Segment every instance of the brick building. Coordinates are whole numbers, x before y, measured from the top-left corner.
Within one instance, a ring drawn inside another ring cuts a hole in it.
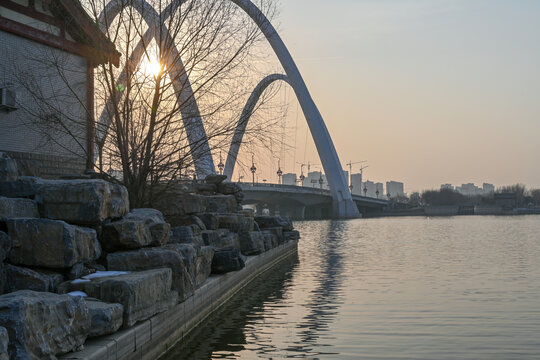
[[[109,61],[118,67],[120,55],[85,11],[78,0],[0,0],[0,81],[0,151],[7,153],[19,163],[19,167],[28,175],[55,177],[65,174],[81,173],[86,169],[92,169],[94,156],[94,67]]]

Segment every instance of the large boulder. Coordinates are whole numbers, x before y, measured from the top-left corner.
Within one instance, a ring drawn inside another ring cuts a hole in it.
[[[233,247],[230,247],[221,249],[215,251],[212,262],[211,268],[211,272],[215,274],[220,274],[228,272],[240,270],[245,267],[245,262],[243,257],[238,249]]]
[[[110,252],[122,250],[137,249],[143,247],[151,246],[153,242],[153,238],[149,228],[144,221],[133,219],[127,219],[125,218],[120,220],[111,222],[103,225],[100,237],[100,243],[105,251]]]
[[[178,193],[159,200],[156,204],[156,208],[162,211],[167,221],[173,225],[173,226],[182,225],[180,222],[185,216],[205,212],[204,196],[195,194],[185,193]]]
[[[80,348],[86,340],[90,326],[90,318],[86,304],[82,298],[43,292],[36,292],[28,290],[24,290],[0,296],[0,325],[6,328],[9,334],[9,354],[11,359],[56,359],[56,355],[63,354]]]
[[[19,173],[18,167],[16,161],[12,159],[4,153],[0,151],[0,181],[14,181],[18,179]]]
[[[261,229],[280,227],[283,228],[283,231],[293,231],[293,225],[291,220],[285,217],[273,216],[256,216],[255,219]]]
[[[212,231],[207,230],[202,232],[203,240],[206,246],[210,246],[215,249],[219,249],[227,247],[233,247],[239,249],[241,249],[238,234],[229,232],[227,229],[220,229]]]
[[[227,195],[217,194],[219,195],[207,196],[203,196],[203,201],[205,209],[204,212],[209,213],[232,213],[236,211],[238,206],[237,200],[234,195]]]
[[[170,235],[171,225],[165,222],[163,215],[159,210],[147,208],[132,209],[123,219],[130,220],[135,220],[142,221],[148,228],[152,237],[152,241],[151,246],[160,246],[166,244],[169,239]]]
[[[206,280],[210,276],[212,268],[212,263],[215,251],[213,247],[203,246],[199,250],[197,258],[195,278],[195,282],[196,288],[200,287]]]
[[[211,174],[207,176],[206,175],[205,182],[207,184],[211,184],[218,185],[222,183],[223,181],[227,179],[227,175]]]
[[[93,337],[111,334],[119,330],[122,325],[123,319],[123,305],[116,303],[106,303],[93,298],[85,298],[91,320],[91,327],[88,336]]]
[[[227,229],[233,232],[237,233],[246,232],[250,232],[254,230],[254,221],[253,217],[248,217],[238,214],[217,214],[218,222],[218,227],[223,229]]]
[[[0,263],[4,261],[9,255],[9,253],[11,249],[11,240],[8,235],[4,232],[0,230]]]
[[[192,286],[190,282],[186,285],[187,266],[182,255],[168,247],[166,248],[146,248],[135,251],[119,252],[111,253],[107,255],[107,259],[108,269],[114,271],[140,271],[163,268],[170,268],[172,271],[172,290],[178,292],[180,301],[192,294]]]
[[[40,178],[24,176],[20,176],[17,180],[13,181],[0,181],[0,196],[3,196],[13,198],[35,198],[38,186],[42,179]]]
[[[42,292],[56,292],[58,285],[64,281],[63,275],[49,271],[37,270],[8,264],[6,265],[7,285],[6,292],[13,292],[21,290],[30,290]]]
[[[218,185],[217,191],[222,194],[227,195],[233,195],[238,193],[242,191],[241,187],[238,184],[229,182],[223,182]]]
[[[219,221],[218,214],[212,213],[200,213],[202,214],[198,214],[198,218],[203,222],[205,226],[203,230],[215,230],[219,228]]]
[[[271,228],[267,228],[261,229],[261,232],[264,234],[270,234],[276,239],[277,239],[278,244],[282,244],[285,240],[283,234],[283,228],[281,227],[275,227]]]
[[[9,342],[9,336],[7,331],[5,327],[0,327],[0,360],[9,360],[8,346]]]
[[[90,297],[96,298],[102,301],[112,303],[120,303],[123,307],[123,327],[129,327],[140,321],[146,320],[156,314],[170,309],[177,301],[179,295],[175,292],[170,290],[172,282],[172,272],[170,268],[162,268],[153,270],[103,277],[101,272],[87,276],[86,279],[64,282],[59,286],[58,291],[64,293],[75,291],[81,291],[85,293]]]
[[[283,236],[285,241],[297,241],[300,239],[300,235],[299,231],[295,230],[291,231],[285,231],[283,232]]]
[[[239,234],[239,240],[241,249],[241,253],[245,255],[257,255],[263,253],[265,250],[265,239],[264,235],[260,232],[254,231],[249,232],[244,232]]]
[[[276,247],[279,245],[279,240],[278,236],[277,236],[271,232],[260,231],[262,235],[263,233],[265,244],[265,251],[267,251]]]
[[[204,223],[198,216],[192,215],[183,215],[185,216],[168,217],[166,218],[169,223],[170,223],[172,227],[189,226],[195,226],[199,227],[200,230],[206,230],[206,227]]]
[[[171,235],[168,243],[174,244],[175,243],[187,243],[196,245],[201,246],[205,244],[203,240],[201,231],[198,227],[190,226],[178,226],[180,227],[175,227],[171,229]],[[197,233],[194,228],[198,229]]]
[[[0,220],[3,220],[11,218],[35,218],[39,217],[39,213],[37,205],[35,201],[28,199],[9,198],[5,197],[0,197]]]
[[[8,258],[11,264],[52,268],[69,268],[78,263],[98,259],[101,255],[101,248],[96,236],[96,232],[92,229],[70,225],[62,221],[43,219],[19,218],[21,219],[11,219],[6,221],[9,236],[11,240],[11,250]]]
[[[119,218],[127,214],[129,210],[129,202],[127,189],[123,186],[115,184],[99,179],[80,179],[78,180],[50,180],[42,181],[37,184],[36,199],[41,206],[42,216],[46,218],[66,221],[72,223],[86,225],[94,225],[99,224],[107,219],[113,218]]]

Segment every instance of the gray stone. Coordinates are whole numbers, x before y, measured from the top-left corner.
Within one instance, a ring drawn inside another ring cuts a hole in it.
[[[276,227],[272,228],[265,228],[260,231],[264,234],[272,234],[277,240],[278,244],[282,244],[284,242],[283,229],[282,227]]]
[[[175,227],[171,229],[171,236],[168,243],[188,243],[200,246],[204,245],[204,242],[199,228],[199,234],[196,235],[192,226],[181,226],[179,227]]]
[[[295,230],[291,231],[285,231],[283,232],[283,236],[285,241],[296,241],[300,239],[300,235],[299,231]]]
[[[105,251],[110,252],[121,250],[137,249],[143,247],[151,246],[153,242],[153,238],[149,228],[143,221],[135,219],[127,219],[126,218],[103,225],[100,238],[101,245]]]
[[[148,228],[150,232],[152,239],[151,246],[160,246],[166,244],[169,239],[170,235],[171,225],[165,222],[163,215],[159,210],[147,208],[132,209],[123,219],[130,220],[136,220],[143,221]]]
[[[101,248],[96,236],[96,232],[92,229],[74,226],[61,221],[42,219],[11,219],[6,221],[12,247],[8,258],[12,264],[52,268],[69,268],[79,262],[93,261],[101,256]]]
[[[49,271],[41,271],[23,267],[8,264],[6,265],[7,285],[6,292],[13,292],[21,290],[31,290],[41,292],[56,292],[58,285],[64,281],[63,275]]]
[[[107,264],[109,270],[118,271],[140,271],[163,268],[170,268],[172,271],[172,290],[178,292],[179,299],[182,300],[191,295],[193,291],[193,287],[190,283],[186,284],[186,268],[188,265],[182,255],[168,247],[162,248],[146,248],[135,251],[119,252],[111,253],[107,255]]]
[[[219,223],[218,214],[210,213],[201,213],[203,214],[198,214],[198,218],[204,223],[205,227],[206,228],[202,230],[215,230],[219,228]]]
[[[117,331],[121,328],[123,320],[123,305],[116,303],[105,303],[93,298],[85,298],[91,320],[91,327],[88,336],[93,337],[111,334]]]
[[[3,293],[7,292],[8,287],[7,282],[6,264],[4,263],[0,263],[0,294],[5,294]]]
[[[177,194],[164,198],[157,202],[156,208],[162,211],[165,218],[172,226],[184,225],[178,222],[187,215],[205,212],[204,196],[196,194],[182,193]]]
[[[213,257],[215,251],[213,247],[205,246],[200,248],[198,253],[196,271],[195,283],[197,288],[201,286],[211,274]]]
[[[183,293],[181,297],[179,293],[179,300],[182,301],[191,296],[197,287],[196,280],[197,250],[199,247],[195,248],[192,244],[169,244],[164,247],[165,250],[174,252],[182,258],[183,270],[182,272],[178,272],[178,279],[179,283],[182,281],[182,284],[180,284],[183,288]]]
[[[22,176],[14,181],[0,181],[0,196],[3,196],[13,198],[34,198],[36,194],[38,184],[42,179],[34,177]]]
[[[18,179],[19,173],[18,167],[16,161],[12,159],[4,153],[0,152],[0,181],[14,181]]]
[[[222,194],[227,195],[233,195],[238,193],[242,191],[241,188],[238,184],[229,182],[223,182],[218,185],[217,191]]]
[[[253,217],[248,217],[238,214],[218,214],[217,216],[219,224],[219,228],[229,229],[232,232],[240,233],[243,232],[249,232],[254,230],[254,221]]]
[[[238,249],[233,247],[228,247],[230,248],[225,248],[215,251],[212,262],[212,267],[211,272],[215,274],[219,274],[234,271],[240,270],[245,267],[245,262],[243,257]]]
[[[9,255],[9,253],[11,249],[11,240],[8,235],[4,232],[0,231],[0,262],[3,262]]]
[[[290,219],[284,217],[266,216],[256,216],[255,219],[261,229],[280,227],[283,228],[283,231],[293,231],[293,225]]]
[[[123,316],[123,327],[129,327],[140,321],[146,320],[156,314],[170,309],[177,301],[179,295],[175,292],[170,290],[172,282],[172,271],[168,268],[157,269],[114,276],[93,278],[89,281],[64,282],[59,286],[58,291],[64,293],[75,291],[81,291],[86,293],[90,297],[96,298],[105,302],[122,304],[124,309]]]
[[[232,233],[225,229],[221,229],[212,231],[207,230],[202,232],[203,239],[206,246],[211,246],[216,249],[220,249],[226,247],[234,247],[240,250],[240,244],[238,234]]]
[[[208,196],[204,196],[203,199],[205,209],[204,212],[209,213],[232,213],[236,211],[238,203],[234,195],[225,195],[217,194],[219,195]]]
[[[227,179],[227,175],[211,174],[207,176],[206,175],[205,182],[208,184],[213,184],[218,185],[222,183],[223,181]]]
[[[250,231],[252,232],[244,232],[239,234],[239,240],[241,248],[241,253],[245,255],[257,255],[263,253],[265,250],[265,239],[264,235],[260,232]]]
[[[217,185],[215,184],[198,184],[197,183],[196,188],[197,193],[205,195],[213,195],[216,193],[217,189]]]
[[[11,218],[35,218],[39,217],[39,214],[37,204],[35,201],[28,199],[22,199],[12,198],[0,197],[0,220],[3,220]]]
[[[9,340],[9,336],[7,331],[5,327],[0,327],[0,360],[9,360],[8,348]]]
[[[44,292],[36,292],[28,290],[24,290],[0,296],[0,326],[6,327],[10,339],[8,348],[11,359],[56,359],[56,355],[64,354],[79,348],[85,343],[90,326],[90,318],[86,304],[83,298]]]
[[[82,180],[46,180],[42,181],[37,184],[36,200],[40,203],[43,217],[52,219],[61,220],[77,224],[92,225],[99,224],[107,219],[114,218],[119,218],[127,214],[129,210],[129,202],[127,189],[125,187],[102,180],[96,179]]]
[[[262,235],[263,234],[265,242],[265,251],[267,251],[276,247],[279,245],[279,241],[278,237],[271,232],[267,232],[261,231]]]

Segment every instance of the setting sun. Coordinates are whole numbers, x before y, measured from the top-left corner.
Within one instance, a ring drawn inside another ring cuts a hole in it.
[[[164,67],[155,56],[153,56],[149,58],[145,58],[144,62],[142,64],[141,69],[145,76],[153,76],[155,77],[159,75],[164,69]]]

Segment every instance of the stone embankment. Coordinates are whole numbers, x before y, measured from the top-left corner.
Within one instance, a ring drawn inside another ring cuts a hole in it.
[[[300,237],[289,220],[277,217],[257,217],[241,208],[242,193],[235,184],[223,182],[226,177],[215,175],[208,177],[204,184],[191,185],[158,203],[158,209],[130,209],[127,191],[123,186],[97,179],[53,180],[18,176],[16,162],[0,154],[0,294],[0,359],[54,359],[62,354],[73,353],[73,358],[104,358],[94,354],[79,356],[90,339],[92,344],[116,336],[114,344],[122,343],[128,334],[135,334],[162,314],[171,319],[191,308],[190,322],[200,321],[209,308],[193,305],[195,301],[216,306],[241,283],[280,256],[279,248],[290,249]],[[176,327],[186,330],[188,325],[168,322],[165,318],[159,321],[171,327],[167,335],[175,334]],[[129,351],[124,357],[118,349],[113,358],[129,358],[133,356]],[[161,344],[158,339],[152,339],[158,355]]]

